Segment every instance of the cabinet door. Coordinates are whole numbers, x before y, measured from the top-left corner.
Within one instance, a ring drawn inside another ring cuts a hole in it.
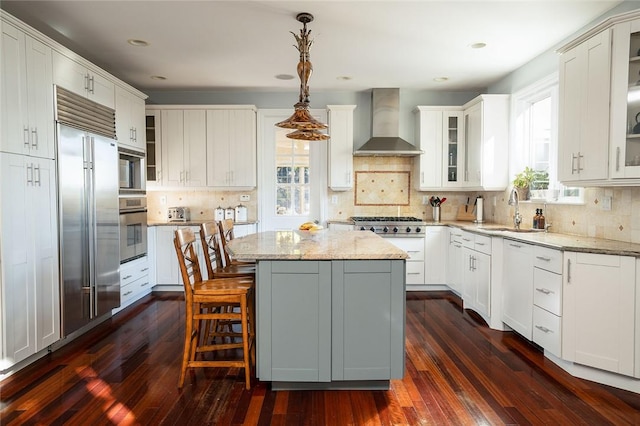
[[[206,114],[204,110],[184,110],[184,157],[185,161],[184,170],[184,182],[186,186],[199,187],[206,186],[207,159],[206,148],[207,141],[206,136]]]
[[[533,294],[533,246],[519,242],[506,239],[503,242],[503,287],[502,310],[503,314],[502,321],[524,337],[531,341],[532,336]]]
[[[345,191],[353,188],[353,112],[356,106],[354,105],[328,105],[329,134],[331,137],[328,147],[329,153],[328,169],[329,175],[329,187],[335,191]]]
[[[386,380],[402,377],[404,361],[404,287],[398,284],[402,281],[404,272],[401,261],[333,261],[332,269],[332,380]]]
[[[118,144],[143,152],[146,150],[145,131],[145,108],[144,100],[124,89],[120,87],[116,87],[116,101],[115,105],[116,117],[116,135],[118,140]]]
[[[482,146],[483,131],[482,127],[483,115],[482,102],[480,102],[465,111],[464,115],[465,133],[464,158],[463,168],[462,185],[466,187],[481,187]]]
[[[473,269],[473,257],[474,251],[462,246],[462,261],[460,267],[462,270],[462,297],[464,304],[464,308],[475,309],[476,289],[475,275]]]
[[[94,101],[110,108],[115,108],[115,84],[106,78],[100,75],[90,71],[83,65],[59,53],[54,51],[52,55],[53,57],[53,83],[82,96],[86,97]]]
[[[28,119],[30,131],[30,155],[45,158],[54,159],[54,112],[52,58],[52,51],[48,46],[26,35],[27,86],[28,100]]]
[[[449,243],[447,265],[447,283],[452,290],[453,290],[458,294],[462,294],[463,276],[464,270],[462,269],[464,262],[464,255],[461,243],[459,240],[452,239]]]
[[[256,135],[257,130],[256,121],[256,114],[254,110],[232,110],[230,114],[230,133],[232,137],[229,144],[229,169],[232,179],[232,186],[237,187],[256,187],[257,170]]]
[[[146,170],[147,186],[159,186],[162,182],[162,143],[161,120],[161,112],[158,110],[146,110],[145,117],[146,162],[147,172]]]
[[[16,28],[3,22],[2,27],[2,35],[0,57],[2,61],[0,77],[1,81],[0,93],[1,101],[1,132],[0,149],[5,152],[22,153],[28,154],[30,143],[30,132],[27,109],[27,78],[25,58],[25,35]]]
[[[491,315],[491,256],[483,253],[475,252],[473,262],[476,290],[476,296],[475,305],[479,314],[488,322]]]
[[[185,161],[184,154],[184,112],[181,110],[162,110],[160,123],[161,121],[162,142],[161,146],[162,152],[162,181],[163,185],[174,186],[180,186],[184,185],[185,175],[184,165]]]
[[[265,336],[258,340],[258,355],[257,376],[263,381],[306,382],[330,382],[331,375],[331,261],[261,261],[258,266],[257,279],[261,286],[256,286],[258,307],[257,336]]]
[[[630,376],[634,376],[634,369],[637,358],[635,354],[635,302],[636,298],[635,277],[635,258],[620,256],[566,252],[563,291],[563,341],[562,354],[565,359],[581,364]]]
[[[174,237],[174,231],[178,228],[174,226],[156,226],[155,229],[155,243],[156,252],[155,263],[156,285],[182,285],[178,263],[173,241]]]
[[[443,119],[443,113],[439,110],[419,106],[417,109],[417,122],[415,140],[419,142],[415,145],[425,153],[414,158],[414,167],[416,171],[415,186],[417,190],[426,190],[430,188],[437,188],[442,186],[442,163]]]
[[[447,231],[446,227],[440,226],[430,226],[426,228],[424,257],[425,261],[425,270],[424,274],[425,280],[425,284],[440,285],[447,283],[446,277],[447,245]]]
[[[559,156],[558,161],[559,175],[560,181],[572,181],[606,179],[608,171],[609,135],[610,69],[611,39],[610,30],[606,30],[563,54],[560,61],[559,136]]]

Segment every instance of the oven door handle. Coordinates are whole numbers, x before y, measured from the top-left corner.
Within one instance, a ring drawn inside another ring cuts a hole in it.
[[[123,215],[122,214],[141,213],[145,213],[147,212],[147,208],[135,208],[131,209],[121,209],[119,213],[119,214]]]

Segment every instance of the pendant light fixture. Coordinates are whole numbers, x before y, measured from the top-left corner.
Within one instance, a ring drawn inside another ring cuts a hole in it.
[[[276,124],[277,127],[295,130],[285,136],[292,139],[313,141],[326,140],[330,138],[328,134],[321,132],[329,127],[327,125],[313,118],[309,110],[309,89],[308,82],[313,70],[309,50],[314,41],[309,38],[311,30],[307,31],[306,24],[313,21],[314,17],[309,13],[299,13],[296,17],[297,21],[302,23],[303,27],[300,31],[300,37],[291,31],[297,42],[297,48],[300,54],[299,61],[297,67],[297,72],[300,79],[300,87],[299,100],[294,106],[295,110],[292,116],[285,120]]]

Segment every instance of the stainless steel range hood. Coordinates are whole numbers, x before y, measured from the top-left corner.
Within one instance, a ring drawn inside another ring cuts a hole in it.
[[[378,88],[372,90],[372,137],[367,142],[354,152],[354,156],[417,156],[424,152],[398,136],[399,132],[399,89],[395,88]]]

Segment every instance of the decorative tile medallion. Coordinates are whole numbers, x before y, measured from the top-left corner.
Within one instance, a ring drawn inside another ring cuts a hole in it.
[[[410,203],[410,171],[355,171],[355,180],[354,203],[358,206],[384,206],[388,205],[401,206],[408,206]]]

